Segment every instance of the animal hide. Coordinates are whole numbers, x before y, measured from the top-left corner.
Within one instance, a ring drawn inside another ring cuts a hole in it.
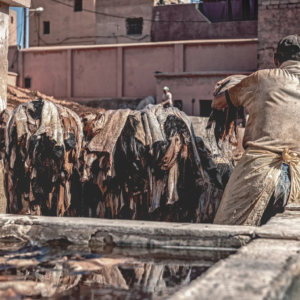
[[[237,111],[237,107],[227,107],[226,109],[220,110],[213,109],[208,121],[206,129],[211,129],[214,123],[215,124],[214,129],[214,133],[217,145],[221,149],[219,145],[219,141],[225,141],[228,136],[229,143],[234,146],[237,146],[237,131],[236,127]],[[247,76],[241,75],[234,75],[226,78],[218,82],[215,87],[214,94],[215,97],[224,94],[229,88],[234,86],[243,80]]]
[[[39,100],[22,104],[15,108],[8,123],[5,137],[6,148],[5,161],[6,183],[6,188],[8,199],[8,212],[21,214],[44,215],[63,216],[69,208],[69,214],[77,214],[76,209],[71,207],[72,198],[72,194],[79,194],[74,191],[74,187],[79,186],[75,181],[79,181],[79,158],[81,150],[83,137],[81,121],[79,117],[67,108],[55,104],[49,101]]]
[[[161,105],[150,105],[141,111],[132,111],[128,109],[95,114],[85,113],[79,116],[63,106],[40,99],[18,106],[11,115],[4,111],[0,116],[0,128],[4,128],[7,122],[6,131],[1,135],[3,146],[5,141],[6,149],[2,148],[6,173],[6,189],[8,196],[8,211],[12,213],[61,216],[79,216],[121,219],[191,222],[212,222],[220,201],[226,181],[220,172],[220,168],[200,138],[195,136],[191,121],[184,113],[173,107],[165,108]]]
[[[193,127],[188,117],[176,108],[165,108],[161,105],[150,105],[141,111],[120,110],[97,115],[85,114],[81,115],[85,140],[82,161],[82,176],[81,180],[84,184],[84,215],[92,217],[131,219],[140,220],[153,220],[199,222],[212,222],[215,213],[223,192],[223,184],[221,176],[211,154],[207,151],[202,140],[195,137]]]

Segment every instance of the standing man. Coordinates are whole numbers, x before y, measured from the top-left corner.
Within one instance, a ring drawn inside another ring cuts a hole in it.
[[[259,225],[265,223],[274,215],[279,212],[283,212],[284,206],[288,203],[300,203],[300,38],[296,35],[292,35],[281,40],[278,44],[277,50],[274,56],[274,63],[278,69],[271,69],[261,70],[245,78],[238,84],[228,89],[225,94],[215,98],[211,107],[220,110],[228,106],[244,106],[250,114],[246,126],[243,144],[246,151],[234,170],[227,185],[214,221],[215,224],[244,225]]]
[[[169,88],[168,87],[164,87],[163,89],[162,104],[165,108],[167,107],[171,107],[173,106],[172,99],[172,95],[169,91]]]

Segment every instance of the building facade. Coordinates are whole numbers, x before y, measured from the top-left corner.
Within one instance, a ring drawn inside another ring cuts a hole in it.
[[[11,21],[11,16],[9,10],[9,6],[13,6],[30,7],[30,0],[0,0],[0,108],[1,112],[6,106],[7,100],[6,98],[7,94],[8,68],[8,48],[10,40],[9,29]]]
[[[127,43],[150,42],[152,11],[155,0],[69,0],[50,1],[39,0],[32,0],[32,8],[43,7],[44,11],[41,13],[34,13],[30,15],[29,47],[44,46],[77,45],[111,44],[120,43]]]
[[[96,5],[96,0],[84,0],[79,1],[75,0],[59,0],[58,2],[50,0],[32,0],[32,8],[42,7],[44,10],[40,13],[34,12],[30,14],[29,29],[29,46],[32,47],[40,46],[77,45],[92,45],[96,43],[96,14],[85,11],[86,10],[95,11]]]
[[[13,10],[10,9],[9,12],[9,46],[17,45],[17,12]]]
[[[96,16],[96,44],[108,44],[139,43],[151,42],[152,11],[156,0],[96,0],[96,10],[98,13]]]

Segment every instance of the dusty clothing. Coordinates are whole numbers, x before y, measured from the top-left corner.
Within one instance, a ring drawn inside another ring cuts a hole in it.
[[[249,113],[249,117],[246,128],[243,143],[245,148],[250,147],[281,153],[285,148],[289,148],[293,152],[300,154],[300,129],[294,124],[299,124],[300,120],[300,62],[292,61],[286,61],[279,69],[263,70],[257,72],[244,79],[238,84],[228,90],[232,103],[236,106],[244,106]]]
[[[173,106],[172,98],[172,94],[169,92],[165,93],[167,94],[163,93],[162,97],[162,101],[164,102],[168,100],[169,100],[170,107],[171,106]]]
[[[287,165],[283,163],[281,173],[281,177],[279,182],[276,187],[274,192],[264,213],[261,220],[261,225],[266,224],[270,219],[272,217],[279,213],[282,213],[287,202],[289,197],[291,185],[291,178],[288,165]]]
[[[264,70],[259,71],[249,76],[227,91],[234,106],[244,106],[249,112],[249,117],[246,127],[243,145],[247,149],[233,173],[226,188],[217,214],[214,223],[219,224],[231,224],[258,225],[279,180],[283,161],[289,165],[292,179],[290,197],[288,202],[300,203],[299,190],[299,177],[300,173],[299,158],[291,155],[287,149],[281,156],[281,152],[288,148],[291,152],[300,155],[300,129],[294,124],[299,124],[300,120],[300,62],[292,61],[284,62],[280,69]]]

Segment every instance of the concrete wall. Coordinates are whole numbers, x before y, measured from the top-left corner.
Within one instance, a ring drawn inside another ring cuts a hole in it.
[[[9,10],[9,46],[13,45],[17,45],[17,12],[13,10]]]
[[[259,0],[258,23],[258,38],[259,42],[258,51],[258,69],[274,68],[273,59],[273,55],[277,47],[277,43],[284,37],[292,34],[296,34],[300,35],[300,23],[299,19],[300,13],[300,0]]]
[[[0,111],[2,111],[6,106],[7,101],[6,96],[7,98],[7,93],[6,88],[7,90],[8,65],[7,56],[8,52],[9,34],[9,8],[8,4],[5,4],[0,1]]]
[[[180,73],[158,74],[156,76],[156,87],[157,101],[158,103],[162,102],[162,91],[164,86],[168,86],[173,97],[173,102],[177,100],[182,100],[182,110],[187,114],[191,116],[200,116],[200,100],[213,100],[213,93],[216,83],[221,80],[228,76],[240,74],[248,75],[252,73],[250,72],[235,71],[237,72],[189,72],[191,73],[184,72]],[[192,99],[196,99],[193,105]]]
[[[7,83],[10,85],[15,86],[17,85],[17,79],[18,75],[17,73],[9,72],[8,73],[8,79]]]
[[[197,4],[180,4],[182,5],[160,6],[153,7],[153,19],[155,20],[152,24],[151,34],[152,36],[152,40],[156,42],[163,41],[169,41],[203,39],[229,39],[252,38],[257,38],[257,21],[247,21],[225,22],[211,23],[197,8]],[[180,22],[176,22],[177,21],[187,21],[190,23]],[[173,22],[163,22],[164,20],[173,21]]]
[[[150,42],[151,40],[151,24],[153,5],[156,0],[97,0],[96,10],[101,13],[123,17],[124,18],[117,18],[98,14],[96,17],[96,30],[97,36],[96,43],[99,44],[127,43]],[[127,35],[126,24],[126,18],[144,18],[142,35],[133,36]]]
[[[77,44],[84,45],[95,44],[95,40],[96,30],[95,26],[96,20],[96,14],[84,11],[78,12],[74,12],[74,0],[60,0],[70,7],[50,1],[40,0],[32,0],[32,7],[36,8],[39,7],[43,7],[44,11],[39,15],[37,13],[31,14],[30,18],[29,33],[29,47],[51,45],[71,45]],[[83,8],[88,10],[95,11],[95,0],[83,0]],[[44,21],[50,21],[50,34],[44,34]]]
[[[203,41],[175,42],[113,45],[31,48],[20,51],[18,59],[19,86],[24,87],[24,79],[30,76],[32,84],[31,89],[59,98],[65,98],[75,101],[87,101],[111,98],[126,99],[135,99],[157,94],[156,73],[185,72],[202,72],[201,78],[205,78],[209,82],[200,92],[196,84],[194,93],[203,93],[203,97],[211,96],[213,86],[218,78],[211,79],[211,72],[232,72],[237,73],[256,70],[257,42],[256,38],[247,40],[225,40]],[[177,89],[181,98],[180,84]],[[161,91],[157,96],[161,97]]]
[[[11,72],[18,73],[19,54],[19,47],[15,45],[11,46],[9,46],[8,51],[8,71]]]

